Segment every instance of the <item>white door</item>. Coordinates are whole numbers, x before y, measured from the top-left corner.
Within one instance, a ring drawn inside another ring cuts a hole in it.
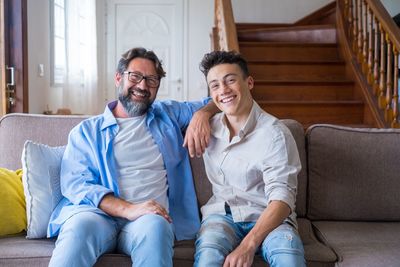
[[[162,81],[157,97],[157,99],[166,99],[183,100],[182,80],[183,72],[183,0],[106,0],[107,20],[107,31],[106,35],[107,43],[107,102],[111,100],[116,99],[117,93],[114,82],[114,76],[116,67],[121,54],[133,47],[144,47],[147,49],[153,50],[162,61],[166,76]]]

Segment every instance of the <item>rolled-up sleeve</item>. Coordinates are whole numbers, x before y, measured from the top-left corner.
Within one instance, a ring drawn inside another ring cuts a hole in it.
[[[291,211],[295,211],[295,205],[297,189],[297,176],[301,169],[301,165],[296,144],[291,134],[285,129],[278,127],[275,132],[263,161],[263,178],[265,185],[264,189],[267,201],[267,203],[276,200],[284,202],[290,207]]]

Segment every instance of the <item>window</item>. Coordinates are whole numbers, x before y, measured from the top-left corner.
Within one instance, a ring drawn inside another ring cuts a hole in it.
[[[50,33],[50,45],[51,55],[50,59],[51,77],[51,87],[59,89],[61,98],[60,105],[64,108],[69,108],[73,113],[86,114],[91,114],[97,111],[97,98],[96,94],[97,86],[97,55],[96,4],[96,0],[50,0],[50,16],[51,20]]]
[[[64,82],[64,74],[66,71],[66,47],[65,28],[66,24],[65,15],[65,0],[52,0],[52,13],[50,17],[51,19],[51,34],[52,32],[51,41],[51,82],[53,86],[62,85]]]
[[[73,78],[82,81],[85,79],[85,71],[83,68],[84,64],[76,64],[78,60],[84,63],[88,60],[86,52],[90,49],[89,44],[90,33],[88,31],[90,23],[91,10],[90,9],[89,1],[67,0],[51,0],[52,6],[51,13],[51,49],[52,53],[51,60],[51,81],[53,86],[61,86],[69,79],[68,75],[70,75],[70,69],[74,64],[74,68],[78,67],[80,69],[74,69],[75,74]],[[74,61],[71,65],[71,54],[75,56]]]

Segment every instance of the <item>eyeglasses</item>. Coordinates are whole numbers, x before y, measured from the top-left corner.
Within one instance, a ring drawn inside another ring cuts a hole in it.
[[[145,80],[147,85],[151,87],[155,87],[159,86],[160,82],[160,78],[156,76],[145,76],[140,73],[136,72],[135,72],[126,71],[122,73],[128,75],[128,80],[133,83],[137,84],[141,82],[143,79]]]

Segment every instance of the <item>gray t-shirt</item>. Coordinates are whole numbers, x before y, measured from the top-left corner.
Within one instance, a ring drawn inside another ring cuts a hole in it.
[[[154,141],[151,134],[146,125],[146,115],[130,118],[117,118],[117,122],[119,126],[119,131],[113,142],[114,148],[114,154],[116,161],[116,165],[118,172],[118,182],[120,193],[120,197],[125,200],[134,203],[143,202],[147,200],[153,199],[164,207],[168,212],[168,200],[167,193],[168,187],[166,175],[166,171],[162,155],[157,145]]]

